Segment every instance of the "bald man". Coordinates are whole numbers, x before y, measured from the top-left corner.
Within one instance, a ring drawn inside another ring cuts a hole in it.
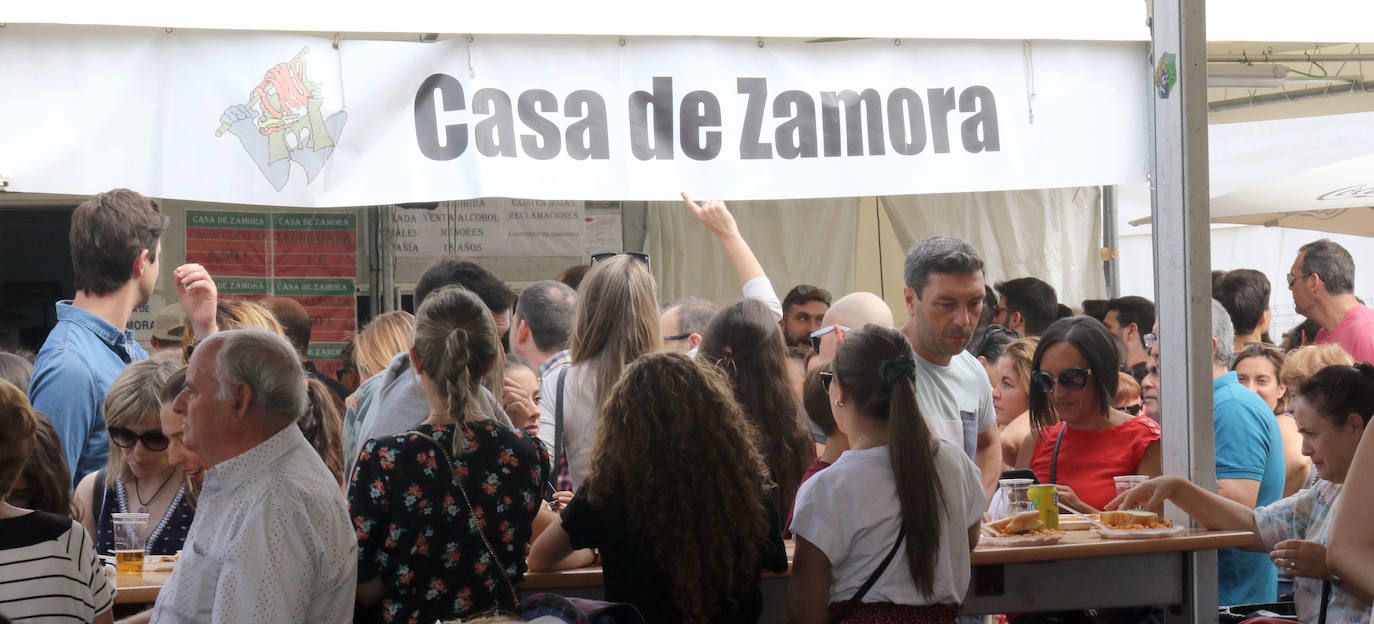
[[[869,292],[854,292],[834,301],[826,313],[818,332],[826,332],[819,336],[818,356],[813,361],[820,365],[833,359],[839,343],[843,341],[845,333],[857,330],[868,324],[878,325],[884,327],[894,327],[894,321],[891,309],[881,297]]]

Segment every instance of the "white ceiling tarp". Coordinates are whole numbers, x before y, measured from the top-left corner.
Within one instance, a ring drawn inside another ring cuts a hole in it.
[[[1210,203],[1211,221],[1216,222],[1288,227],[1367,236],[1374,236],[1374,153],[1365,156],[1315,168],[1213,198]]]
[[[1207,41],[1221,41],[1317,44],[1323,43],[1368,41],[1370,34],[1370,24],[1374,22],[1374,3],[1364,0],[1311,0],[1299,3],[1281,0],[1207,0],[1205,9],[1207,18],[1206,33]]]
[[[36,23],[303,32],[511,34],[548,35],[758,37],[808,38],[1046,39],[1090,41],[1141,41],[1149,39],[1143,1],[1062,0],[1049,5],[1018,0],[982,0],[975,2],[926,3],[888,0],[848,5],[819,0],[803,0],[787,3],[704,0],[683,4],[666,4],[627,0],[607,0],[591,3],[550,2],[500,3],[398,0],[381,4],[368,0],[281,2],[273,0],[239,0],[229,4],[157,0],[118,2],[80,0],[73,2],[9,2],[0,7],[0,23]]]

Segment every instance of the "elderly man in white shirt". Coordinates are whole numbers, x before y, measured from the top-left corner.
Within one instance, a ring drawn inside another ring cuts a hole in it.
[[[185,391],[177,398],[176,407],[186,411],[182,442],[210,466],[182,555],[152,610],[127,621],[131,622],[184,623],[290,622],[348,622],[352,618],[357,579],[357,544],[341,489],[294,422],[307,410],[305,374],[291,346],[281,336],[255,328],[218,333],[197,346],[191,359]]]

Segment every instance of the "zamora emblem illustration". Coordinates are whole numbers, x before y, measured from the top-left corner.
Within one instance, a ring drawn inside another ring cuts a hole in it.
[[[293,160],[304,169],[308,185],[325,165],[335,148],[347,119],[346,111],[338,111],[325,118],[323,111],[322,83],[310,81],[307,76],[305,56],[310,49],[304,47],[295,57],[268,70],[260,84],[251,91],[245,104],[229,106],[220,117],[221,124],[215,136],[228,132],[237,137],[266,179],[279,191],[286,185],[290,175],[290,164]]]

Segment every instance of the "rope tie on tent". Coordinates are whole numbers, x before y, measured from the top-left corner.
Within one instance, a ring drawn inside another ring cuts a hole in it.
[[[474,41],[474,37],[470,34],[466,38],[466,47],[468,62],[469,75],[471,79],[475,79],[477,77],[473,60],[472,49],[472,45]]]
[[[1026,91],[1027,95],[1028,123],[1033,125],[1034,121],[1034,103],[1035,93],[1032,45],[1030,40],[1023,40],[1023,56],[1025,60]]]

